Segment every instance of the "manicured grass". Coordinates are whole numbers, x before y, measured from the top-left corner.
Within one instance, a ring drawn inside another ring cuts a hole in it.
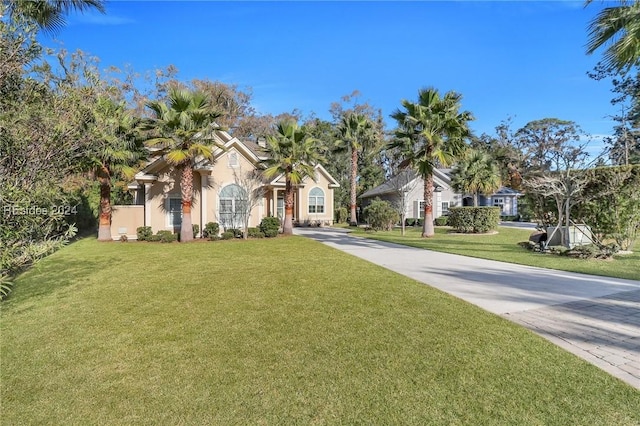
[[[368,238],[416,247],[430,250],[513,263],[581,273],[629,279],[640,280],[640,253],[637,249],[633,254],[623,255],[615,255],[613,260],[581,259],[576,259],[546,254],[534,253],[517,245],[518,242],[527,241],[533,230],[504,227],[499,227],[497,235],[469,235],[451,234],[449,227],[437,227],[435,236],[431,238],[421,238],[421,228],[407,227],[405,236],[401,236],[401,230],[397,229],[387,232],[365,232],[362,228],[354,229],[354,234]]]
[[[54,254],[17,279],[12,298],[0,305],[2,424],[393,424],[636,425],[640,423],[640,392],[517,325],[429,287],[302,237],[262,240],[177,244],[78,242]]]

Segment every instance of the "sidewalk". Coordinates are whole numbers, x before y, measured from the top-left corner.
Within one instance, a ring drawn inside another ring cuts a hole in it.
[[[431,251],[349,236],[345,230],[325,228],[295,228],[294,233],[311,238],[439,289],[524,326],[541,335],[554,343],[640,389],[640,281],[593,276],[506,263]]]

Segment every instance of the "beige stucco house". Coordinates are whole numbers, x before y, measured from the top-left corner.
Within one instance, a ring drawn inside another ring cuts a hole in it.
[[[202,159],[195,164],[192,221],[201,231],[208,222],[219,222],[221,231],[232,228],[243,228],[244,216],[248,214],[249,227],[256,227],[264,217],[271,216],[282,218],[284,214],[284,176],[279,176],[271,180],[264,180],[256,171],[261,169],[260,162],[267,157],[261,145],[251,141],[243,141],[220,130],[213,135],[222,148],[215,148],[213,160]],[[181,211],[180,176],[176,168],[168,164],[162,156],[156,156],[135,177],[135,181],[129,185],[129,190],[134,192],[134,205],[123,206],[119,205],[113,206],[111,230],[112,238],[117,240],[123,235],[135,240],[137,227],[150,226],[155,234],[159,230],[179,231],[182,216]],[[315,165],[315,177],[308,177],[295,188],[294,205],[294,225],[332,225],[334,216],[334,189],[340,186],[322,165]],[[245,208],[249,191],[256,195],[256,202],[252,208]],[[249,178],[250,174],[259,178]]]

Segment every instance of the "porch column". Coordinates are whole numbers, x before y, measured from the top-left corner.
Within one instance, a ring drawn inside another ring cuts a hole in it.
[[[273,188],[272,192],[271,209],[271,216],[276,217],[277,217],[277,188]]]
[[[144,185],[145,190],[144,217],[144,226],[151,226],[151,202],[150,191],[152,184],[149,182],[145,182]]]
[[[200,224],[200,232],[204,231],[204,226],[207,222],[207,196],[206,191],[208,186],[207,183],[208,178],[208,174],[203,174],[202,172],[201,177],[201,185],[200,198],[201,212],[200,219],[201,217]]]

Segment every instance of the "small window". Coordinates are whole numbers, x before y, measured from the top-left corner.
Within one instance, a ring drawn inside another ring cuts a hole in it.
[[[235,152],[230,152],[228,155],[228,166],[232,168],[235,168],[239,166],[238,154]]]
[[[173,227],[180,227],[182,219],[182,207],[181,198],[169,198],[167,207],[167,225]]]
[[[442,214],[444,215],[449,213],[449,202],[442,202],[441,205],[442,210]]]
[[[324,193],[321,189],[316,187],[311,190],[309,194],[309,204],[308,213],[324,213],[325,209],[325,204]]]

